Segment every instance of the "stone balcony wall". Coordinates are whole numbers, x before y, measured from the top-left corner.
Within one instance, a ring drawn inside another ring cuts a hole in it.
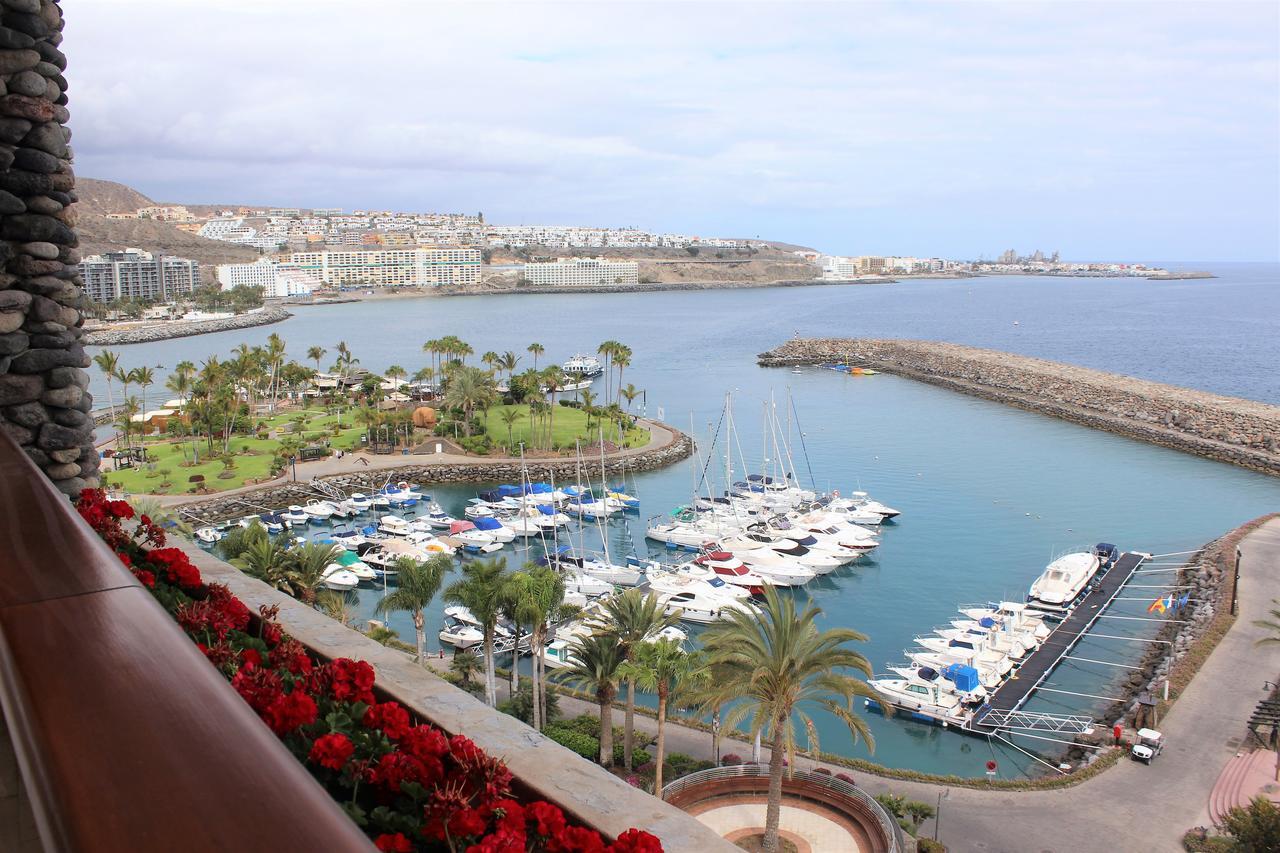
[[[63,493],[73,494],[97,481],[99,458],[94,446],[87,368],[90,362],[82,344],[82,290],[78,272],[74,182],[67,103],[66,59],[58,47],[62,40],[62,12],[54,0],[0,0],[0,427],[14,439]]]

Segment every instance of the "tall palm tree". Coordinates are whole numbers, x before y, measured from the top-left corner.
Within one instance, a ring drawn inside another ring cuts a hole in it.
[[[264,355],[265,363],[268,370],[268,391],[270,395],[270,413],[275,414],[279,393],[280,372],[285,360],[286,349],[284,340],[276,333],[272,333],[269,337]]]
[[[608,637],[617,645],[624,660],[630,659],[635,651],[645,640],[654,638],[663,630],[679,623],[679,613],[667,614],[664,606],[654,594],[632,587],[621,594],[607,599],[598,612],[588,623],[594,633]],[[631,770],[634,736],[635,682],[627,678],[627,695],[624,722],[624,767]]]
[[[615,638],[601,635],[589,635],[577,639],[572,646],[570,666],[556,670],[550,675],[553,680],[563,682],[593,694],[599,707],[600,729],[600,763],[607,767],[613,764],[612,704],[617,692],[619,669],[625,659]]]
[[[444,592],[444,600],[467,608],[482,627],[484,638],[484,650],[486,689],[486,700],[491,707],[496,707],[496,678],[494,668],[494,656],[493,641],[501,606],[500,592],[504,584],[504,563],[498,559],[480,559],[468,563],[463,569],[463,578],[450,585]]]
[[[551,365],[541,373],[541,382],[545,386],[550,397],[548,413],[547,444],[547,449],[554,449],[554,421],[556,405],[556,394],[566,382],[566,377],[558,365]]]
[[[514,371],[521,358],[512,351],[506,351],[499,357],[498,366],[507,373],[508,386],[513,379]]]
[[[451,570],[453,565],[449,555],[436,554],[425,561],[420,562],[410,557],[403,557],[397,561],[398,588],[384,597],[377,603],[375,611],[383,616],[395,611],[405,611],[410,613],[414,624],[418,663],[425,665],[426,658],[425,611],[440,590],[445,574]]]
[[[527,347],[527,351],[533,355],[533,369],[537,371],[537,363],[539,356],[545,353],[545,348],[541,343],[534,342]]]
[[[508,452],[509,454],[514,446],[513,429],[514,425],[523,416],[521,411],[515,407],[511,406],[505,408],[498,414],[508,430]]]
[[[504,588],[504,596],[516,624],[531,626],[531,648],[535,650],[531,663],[532,705],[532,725],[539,732],[545,724],[541,713],[545,703],[543,681],[545,670],[545,648],[548,623],[564,600],[565,588],[563,578],[552,568],[528,562],[523,569],[512,574]],[[517,669],[513,659],[513,672]]]
[[[481,362],[487,366],[491,372],[496,372],[499,363],[501,358],[497,352],[493,351],[486,351],[481,357]]]
[[[800,613],[793,598],[780,595],[774,587],[766,585],[764,605],[755,613],[732,611],[705,631],[702,638],[712,679],[696,692],[696,700],[704,710],[729,705],[723,724],[731,728],[748,719],[751,734],[769,738],[771,748],[768,799],[763,850],[777,851],[784,753],[788,754],[794,767],[796,717],[807,732],[810,747],[817,750],[816,729],[804,706],[819,706],[843,722],[855,740],[861,735],[873,750],[875,742],[865,721],[853,712],[855,697],[880,699],[874,689],[849,671],[871,676],[872,668],[865,656],[844,646],[848,643],[865,641],[867,636],[847,628],[819,630],[815,622],[822,611],[810,601]]]
[[[617,383],[614,400],[615,404],[620,401],[620,392],[622,385],[623,374],[626,367],[630,365],[633,353],[630,347],[624,344],[616,343],[613,354],[613,367],[618,370]]]
[[[407,376],[407,371],[400,365],[393,364],[387,368],[384,374],[386,378],[391,379],[398,389],[399,384],[399,380]]]
[[[620,674],[630,683],[657,694],[657,734],[655,760],[656,771],[654,789],[655,796],[661,796],[665,753],[665,725],[669,703],[684,691],[705,685],[707,677],[701,653],[687,653],[676,640],[662,639],[651,643],[639,643],[631,657],[620,668]]]
[[[307,349],[307,358],[315,362],[317,374],[321,371],[321,361],[327,352],[326,349],[317,345],[313,345]]]
[[[113,388],[113,381],[119,371],[119,361],[117,353],[104,349],[94,357],[93,361],[104,375],[108,388],[109,405],[114,416],[115,410]]]
[[[461,366],[453,372],[445,396],[446,406],[462,409],[464,417],[464,431],[470,437],[472,414],[476,408],[487,408],[496,401],[496,391],[492,375],[478,368]]]
[[[611,359],[616,347],[616,342],[611,340],[600,343],[597,350],[597,354],[604,356],[605,365],[604,370],[606,378],[605,395],[607,399],[609,392],[611,376]]]
[[[149,426],[145,419],[146,415],[146,392],[148,387],[154,384],[155,379],[154,370],[148,366],[142,366],[131,371],[132,380],[141,386],[141,406],[144,419],[142,426],[141,438],[144,445]]]
[[[628,414],[630,411],[631,407],[635,400],[641,396],[642,392],[629,382],[620,392],[621,397],[626,400]]]

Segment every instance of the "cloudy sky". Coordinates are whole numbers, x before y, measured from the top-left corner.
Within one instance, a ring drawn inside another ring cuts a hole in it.
[[[286,0],[77,0],[66,7],[71,107],[78,174],[126,182],[158,200],[482,212],[492,222],[637,226],[662,231],[786,240],[835,252],[989,257],[1006,248],[1059,250],[1069,258],[1129,260],[1276,260],[1280,249],[1280,5],[1272,2],[942,3],[524,3]]]

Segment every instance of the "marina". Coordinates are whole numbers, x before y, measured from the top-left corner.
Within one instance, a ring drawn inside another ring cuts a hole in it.
[[[559,334],[567,342],[544,360],[566,359],[582,346],[572,328],[625,314],[641,340],[627,379],[648,390],[648,412],[689,431],[692,420],[707,462],[707,437],[723,408],[719,389],[736,389],[742,445],[758,463],[762,419],[747,404],[792,390],[813,472],[797,460],[802,485],[823,492],[861,490],[903,512],[900,521],[881,524],[878,544],[868,555],[799,586],[789,593],[820,604],[832,625],[852,627],[870,636],[860,650],[879,666],[899,661],[920,632],[961,617],[957,604],[1023,599],[1030,584],[1065,544],[1108,538],[1130,548],[1162,554],[1191,549],[1280,504],[1280,481],[1257,474],[885,374],[867,378],[807,367],[799,374],[755,367],[755,355],[801,331],[937,337],[1054,358],[1268,400],[1274,374],[1247,368],[1266,336],[1250,336],[1242,353],[1219,352],[1191,318],[1230,308],[1232,300],[1252,292],[1245,282],[1222,274],[1216,283],[1214,310],[1200,303],[1205,291],[1176,290],[1154,319],[1125,312],[1128,283],[1000,278],[963,282],[916,282],[893,288],[800,288],[787,290],[787,317],[766,310],[778,293],[755,291],[674,293],[655,303],[646,294],[503,296],[518,303],[519,321],[490,311],[487,297],[349,304],[352,325],[379,329],[379,334],[348,339],[364,364],[375,370],[405,360],[405,342],[450,330],[466,336],[478,349],[500,349],[535,326],[544,342]],[[814,717],[825,750],[894,767],[981,777],[994,749],[1000,779],[1054,772],[999,741],[964,737],[927,723],[870,715],[876,751],[841,739],[838,722],[821,712]],[[1116,697],[1129,670],[1085,659],[1136,665],[1158,623],[1105,618],[1096,624],[1020,707],[1029,713],[1098,719],[1111,702],[1050,691]],[[688,562],[700,556],[645,539],[645,520],[689,503],[693,477],[689,462],[627,477],[625,492],[640,501],[640,512],[617,513],[585,531],[587,551],[600,551],[602,528],[615,564],[634,552],[641,561]],[[1201,370],[1164,349],[1163,336],[1100,334],[1087,342],[1054,331],[1059,302],[1105,333],[1117,324],[1157,323],[1193,340],[1208,355]],[[447,515],[461,520],[468,501],[515,478],[505,474],[470,484],[415,479]],[[332,307],[303,307],[277,328],[288,340],[329,342]],[[223,350],[217,335],[147,345],[146,361],[169,365]],[[1159,590],[1135,589],[1139,574],[1107,612],[1140,617]],[[371,618],[383,585],[363,583],[352,593],[358,622]],[[433,654],[444,608],[438,602],[425,612]],[[519,539],[494,555],[516,568],[527,554]],[[413,637],[409,616],[394,613],[387,622],[403,638]],[[1226,358],[1246,359],[1245,369],[1229,373],[1206,369]],[[1051,761],[1060,744],[1012,737],[1023,745],[1037,744]],[[354,491],[371,494],[383,481],[371,471]],[[261,506],[226,513],[227,517],[282,508]],[[1029,300],[1049,312],[1033,324]],[[689,625],[690,642],[696,643],[701,626]],[[1142,584],[1155,586],[1165,577],[1154,573]],[[1008,318],[1015,310],[1024,323],[1016,329]],[[1132,637],[1135,641],[1103,639],[1098,634]]]

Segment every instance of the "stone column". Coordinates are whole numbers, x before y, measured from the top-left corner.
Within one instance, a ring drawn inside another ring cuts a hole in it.
[[[56,0],[0,0],[0,305],[0,428],[18,443],[61,490],[71,495],[88,485],[96,485],[99,460],[94,445],[87,367],[91,364],[82,344],[82,295],[73,204],[75,199],[68,119],[64,54],[57,48],[62,40],[63,16]]]

